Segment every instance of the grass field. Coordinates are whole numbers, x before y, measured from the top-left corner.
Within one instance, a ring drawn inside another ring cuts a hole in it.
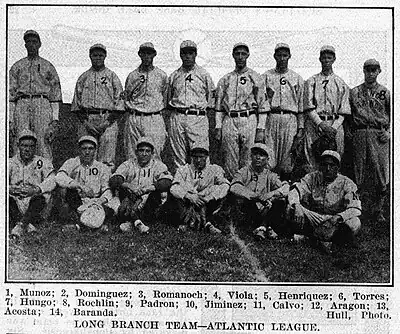
[[[252,282],[310,282],[389,283],[391,270],[390,254],[391,244],[389,223],[380,226],[364,212],[361,232],[358,237],[358,249],[341,249],[333,255],[324,254],[308,245],[287,241],[275,241],[255,242],[246,229],[236,225],[237,216],[231,218],[231,233],[227,235],[215,236],[200,232],[189,231],[183,234],[172,227],[154,221],[149,235],[141,235],[137,232],[123,233],[116,227],[108,233],[104,234],[99,231],[83,231],[65,234],[61,230],[61,225],[53,221],[47,222],[40,226],[37,234],[26,236],[17,241],[8,241],[8,280],[96,280],[119,281],[149,281]],[[76,137],[72,116],[64,110],[62,135],[56,144],[62,149],[57,152],[54,163],[57,168],[68,158],[74,155]],[[388,205],[386,215],[390,217]]]

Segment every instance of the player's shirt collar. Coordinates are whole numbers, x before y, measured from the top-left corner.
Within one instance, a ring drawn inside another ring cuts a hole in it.
[[[279,70],[275,67],[274,69],[275,73],[280,74],[287,74],[285,73],[289,72],[289,68],[285,68],[287,69],[283,72],[277,71]]]
[[[235,72],[240,75],[241,74],[242,74],[248,71],[249,69],[247,66],[245,67],[241,70],[239,71],[235,68],[234,72]]]

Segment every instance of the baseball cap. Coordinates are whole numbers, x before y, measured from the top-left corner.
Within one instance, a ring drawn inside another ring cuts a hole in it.
[[[92,45],[89,50],[90,54],[93,50],[98,49],[100,49],[104,51],[106,54],[107,52],[106,48],[103,44],[97,43],[93,45]]]
[[[18,138],[18,141],[22,139],[35,139],[33,140],[37,141],[37,135],[36,137],[35,133],[28,129],[24,129],[20,134]]]
[[[233,51],[236,51],[234,50],[240,47],[242,47],[246,48],[247,52],[249,52],[249,48],[247,44],[242,42],[238,42],[240,43],[236,43],[233,48]]]
[[[369,59],[367,60],[366,60],[363,66],[364,68],[367,67],[376,67],[380,68],[380,62],[375,59]]]
[[[181,51],[183,49],[193,49],[197,50],[197,46],[196,43],[190,40],[186,40],[181,43],[180,47]]]
[[[277,45],[276,43],[275,50],[276,51],[280,49],[285,49],[289,50],[290,53],[290,48],[288,44],[284,43],[278,43]]]
[[[335,54],[335,48],[333,46],[327,45],[323,45],[325,46],[322,46],[320,50],[320,54],[327,52]]]
[[[268,148],[265,144],[261,143],[256,143],[251,147],[251,151],[255,150],[259,150],[265,153],[266,156],[269,156],[268,152]]]
[[[89,142],[93,143],[97,148],[98,143],[96,139],[92,136],[87,135],[80,137],[78,141],[79,146],[82,142]]]
[[[149,42],[144,42],[146,43],[141,44],[139,48],[139,52],[141,50],[151,50],[155,52],[156,51],[154,47],[153,43]]]
[[[143,144],[146,144],[152,147],[153,151],[155,147],[155,146],[153,141],[151,137],[144,136],[144,137],[139,138],[139,140],[138,140],[136,145],[136,149],[138,149],[139,146]]]
[[[96,203],[93,203],[89,204],[84,204],[79,207],[78,207],[77,211],[81,214],[80,218],[80,222],[84,225],[91,228],[98,228],[104,223],[105,217],[105,212],[102,206]]]
[[[324,156],[329,156],[335,158],[340,165],[341,159],[340,154],[338,152],[331,150],[326,150],[321,154],[321,158],[326,157]]]
[[[208,150],[205,146],[201,145],[197,144],[199,145],[195,145],[191,150],[190,153],[192,156],[196,154],[202,154],[209,155],[209,151]]]
[[[24,40],[26,40],[26,37],[29,36],[36,36],[39,40],[40,42],[40,37],[38,33],[39,32],[37,32],[34,30],[27,30],[24,34]]]

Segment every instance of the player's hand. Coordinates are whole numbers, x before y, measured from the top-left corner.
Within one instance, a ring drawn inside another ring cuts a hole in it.
[[[265,143],[265,129],[256,129],[255,142],[256,143]]]
[[[271,200],[273,198],[273,194],[272,192],[268,192],[266,193],[261,193],[258,197],[261,202],[264,203]]]
[[[101,198],[98,198],[93,202],[101,206],[102,205],[106,203],[107,203],[107,199],[103,197],[99,197]]]
[[[205,204],[211,201],[213,198],[211,195],[201,195],[199,196],[201,200],[202,199]]]
[[[325,122],[321,122],[319,125],[319,129],[322,134],[327,136],[330,138],[335,138],[336,136],[337,130],[331,126],[327,123]]]
[[[29,184],[28,185],[24,185],[24,186],[21,190],[20,197],[31,197],[40,193],[41,191],[41,189],[37,186]]]
[[[294,209],[293,218],[294,222],[297,224],[301,225],[303,223],[304,217],[304,213],[302,209],[300,204],[296,203],[293,208]]]
[[[20,197],[21,195],[21,190],[22,192],[21,186],[17,185],[14,185],[9,187],[9,194],[13,196]]]
[[[60,129],[59,122],[58,120],[54,120],[52,121],[51,121],[48,127],[45,132],[45,139],[48,143],[52,143],[59,132]]]
[[[80,192],[81,197],[86,197],[91,198],[95,197],[94,190],[84,185],[79,186]]]
[[[333,216],[329,219],[328,219],[326,223],[328,223],[332,225],[333,226],[338,225],[338,224],[343,222],[343,218],[339,215],[335,215]]]
[[[198,207],[199,207],[205,204],[204,200],[197,194],[187,194],[185,197],[193,204]]]
[[[389,141],[390,137],[390,132],[389,132],[385,130],[381,130],[378,135],[378,138],[381,143],[385,143]]]
[[[96,129],[99,136],[101,136],[105,131],[111,124],[112,123],[108,120],[103,121],[100,125],[96,126],[95,125],[95,129]]]
[[[131,193],[138,197],[141,197],[144,193],[142,189],[142,188],[135,186],[130,183],[126,182],[125,181],[122,185],[122,187],[126,189]]]
[[[221,142],[222,138],[222,128],[216,128],[215,131],[215,138],[217,142]]]

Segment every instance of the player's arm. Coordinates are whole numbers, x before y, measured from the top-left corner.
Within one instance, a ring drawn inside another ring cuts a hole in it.
[[[221,78],[218,83],[217,86],[216,92],[215,111],[215,136],[217,141],[221,141],[222,135],[222,123],[224,115],[224,111],[222,103],[226,88],[225,86],[225,82],[224,78]]]
[[[237,172],[234,177],[231,183],[229,191],[236,196],[250,200],[256,199],[258,195],[254,192],[245,186],[245,182],[246,178],[247,170],[246,168],[243,168]]]
[[[190,195],[186,183],[187,183],[185,175],[186,173],[183,166],[177,170],[171,185],[170,192],[173,196],[179,199],[183,199],[188,197]]]

